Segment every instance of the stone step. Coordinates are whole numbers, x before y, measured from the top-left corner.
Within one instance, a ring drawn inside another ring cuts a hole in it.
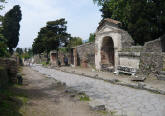
[[[165,82],[165,75],[158,75],[157,79],[158,77],[158,80],[164,80]]]
[[[165,75],[165,71],[161,71],[160,74],[161,75]]]

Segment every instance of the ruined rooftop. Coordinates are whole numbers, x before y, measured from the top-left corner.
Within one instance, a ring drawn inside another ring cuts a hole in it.
[[[105,22],[106,22],[115,26],[121,26],[123,24],[121,22],[110,18],[106,18],[102,20],[101,21],[99,24],[98,29],[97,27],[98,30],[102,27]]]

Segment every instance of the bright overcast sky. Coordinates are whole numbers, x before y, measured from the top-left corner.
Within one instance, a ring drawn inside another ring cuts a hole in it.
[[[101,19],[101,14],[99,10],[98,6],[93,4],[93,0],[8,0],[8,3],[4,5],[6,8],[2,12],[6,12],[14,6],[19,4],[21,7],[23,17],[22,17],[20,33],[20,40],[18,46],[23,48],[27,47],[31,47],[34,39],[37,35],[41,27],[45,26],[47,21],[51,21],[55,20],[59,18],[64,18],[67,20],[68,24],[67,23],[68,28],[68,32],[73,36],[78,36],[82,38],[84,40],[88,39],[89,35],[89,33],[94,33]]]

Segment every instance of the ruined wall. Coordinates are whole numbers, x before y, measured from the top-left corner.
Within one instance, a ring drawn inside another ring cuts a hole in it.
[[[119,65],[122,66],[131,67],[132,68],[139,69],[140,56],[140,52],[144,49],[143,48],[142,46],[133,46],[129,48],[122,48],[122,49],[119,53]]]
[[[2,87],[7,84],[8,84],[8,82],[12,83],[16,83],[17,81],[17,63],[15,59],[0,58],[0,87]]]
[[[163,58],[161,53],[157,52],[141,52],[140,63],[140,71],[144,73],[145,74],[156,73],[162,71],[163,67]]]
[[[88,64],[89,65],[93,65],[94,67],[95,63],[95,44],[93,43],[89,43],[81,45],[76,48],[77,50],[77,52],[78,56],[77,56],[79,60],[80,64],[80,65],[84,65]]]
[[[119,52],[119,64],[120,66],[124,66],[132,68],[139,69],[140,56],[140,52]]]
[[[143,48],[143,51],[141,52],[140,63],[140,71],[144,73],[145,74],[155,73],[159,72],[163,70],[163,55],[162,50],[163,52],[162,47],[162,39],[164,38],[163,36],[155,40],[148,42],[146,42]]]
[[[163,57],[163,71],[165,71],[165,53],[162,53]]]
[[[33,58],[33,62],[38,64],[44,62],[46,62],[47,61],[46,54],[40,54],[42,55],[36,54],[38,55],[34,55]]]
[[[144,52],[162,52],[161,41],[160,37],[159,39],[154,40],[149,42],[146,42],[144,46]]]
[[[129,36],[129,33],[127,31],[121,30],[120,35],[121,33],[121,42],[122,48],[129,48],[134,44],[134,40],[132,38],[130,34]]]

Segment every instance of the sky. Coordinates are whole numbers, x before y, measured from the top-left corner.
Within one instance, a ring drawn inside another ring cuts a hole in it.
[[[97,5],[93,3],[93,0],[8,0],[8,3],[5,4],[5,8],[2,12],[0,10],[1,14],[4,14],[11,9],[15,5],[19,5],[21,6],[22,16],[22,21],[20,22],[21,26],[20,31],[20,40],[17,47],[26,48],[27,48],[31,47],[34,40],[37,36],[40,29],[41,28],[45,26],[47,21],[52,21],[56,20],[60,18],[65,18],[68,23],[67,26],[67,31],[74,37],[80,37],[84,40],[86,40],[89,38],[89,34],[95,32],[99,22],[101,21],[101,12],[98,10],[100,9]]]

